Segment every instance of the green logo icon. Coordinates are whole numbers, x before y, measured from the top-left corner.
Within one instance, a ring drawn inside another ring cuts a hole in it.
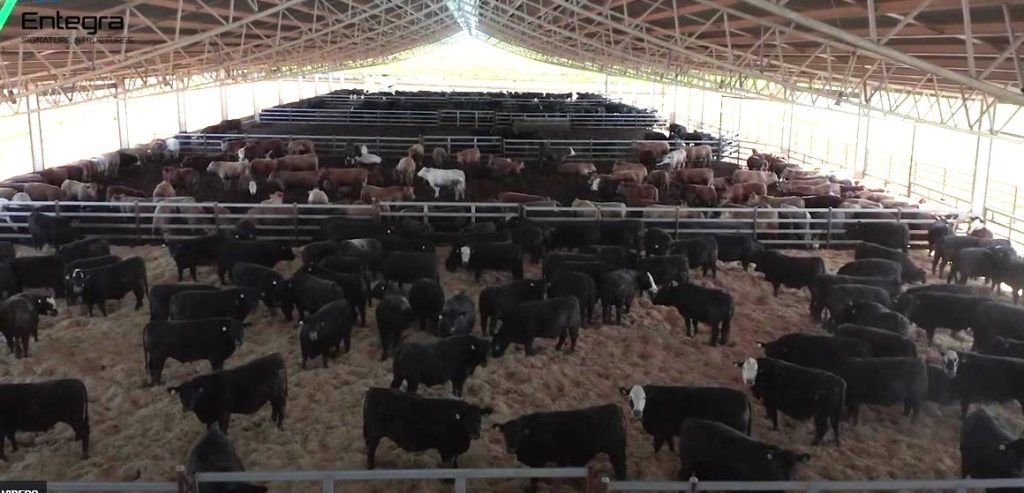
[[[0,30],[2,30],[6,24],[18,0],[5,0],[1,8],[0,6]]]

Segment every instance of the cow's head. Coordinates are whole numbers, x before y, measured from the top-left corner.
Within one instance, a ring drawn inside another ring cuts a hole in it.
[[[749,386],[755,385],[757,376],[759,371],[757,359],[753,358],[747,358],[744,362],[736,364],[741,367],[741,376],[744,383]]]
[[[296,258],[293,251],[291,247],[285,244],[281,244],[283,245],[279,245],[277,253],[277,260],[284,261],[290,261]]]
[[[598,175],[594,174],[590,175],[589,182],[589,187],[592,192],[598,192],[600,189],[601,179]]]
[[[469,404],[465,404],[454,411],[453,419],[461,425],[463,430],[472,438],[479,438],[481,434],[481,427],[483,416],[492,414],[494,409],[488,408],[482,408]]]
[[[366,145],[361,145],[359,149],[360,149],[360,155],[363,156],[367,155],[369,153]]]
[[[511,342],[510,338],[503,323],[501,327],[494,333],[491,343],[491,355],[494,357],[499,357],[503,356],[509,346],[510,346]]]
[[[641,291],[646,293],[650,297],[657,295],[659,288],[655,282],[652,274],[648,271],[640,272],[638,285]]]
[[[567,155],[567,157],[572,157],[576,155],[576,153],[572,147],[569,147],[568,150],[569,151]]]
[[[240,348],[244,342],[244,330],[245,324],[234,320],[225,320],[224,323],[221,327],[221,332],[229,337],[233,342],[236,348]]]
[[[81,269],[75,269],[72,273],[70,278],[71,280],[71,285],[74,293],[79,294],[83,291],[85,284],[88,279],[88,275]]]
[[[943,366],[946,374],[951,378],[956,377],[959,368],[960,362],[959,354],[956,351],[950,350],[943,353]]]
[[[529,427],[525,426],[519,418],[502,423],[496,423],[492,427],[502,432],[506,446],[506,451],[511,454],[516,454],[523,439],[529,435],[530,431]]]
[[[459,332],[469,332],[473,329],[471,323],[475,323],[475,315],[472,309],[466,310],[467,307],[460,304],[446,304],[439,318],[438,324],[440,335],[454,335]],[[488,340],[488,348],[491,346]]]
[[[631,409],[636,417],[642,417],[645,407],[648,395],[642,385],[637,384],[629,388],[620,387],[620,393],[627,397]]]
[[[183,412],[188,412],[194,410],[204,391],[204,387],[202,383],[195,380],[190,380],[178,386],[167,388],[168,393],[178,396],[181,403]]]
[[[809,454],[796,452],[776,447],[770,447],[765,450],[764,458],[773,470],[774,474],[774,479],[783,480],[789,480],[793,477],[796,466],[801,463],[809,462],[810,458]]]
[[[491,351],[491,341],[481,337],[466,335],[466,359],[465,363],[468,367],[470,374],[472,374],[476,366],[487,366],[488,355]]]
[[[258,191],[258,187],[256,181],[254,180],[250,180],[247,187],[250,197],[254,197],[256,196]]]
[[[237,153],[238,161],[242,161],[246,159],[246,155],[245,157],[246,151],[246,147],[241,147],[243,148],[238,149]]]
[[[52,316],[57,316],[59,313],[56,307],[56,302],[55,298],[51,297],[38,297],[37,300],[37,311],[41,314]]]
[[[462,246],[459,250],[459,254],[463,265],[468,265],[470,261],[472,254],[472,248],[468,246]]]

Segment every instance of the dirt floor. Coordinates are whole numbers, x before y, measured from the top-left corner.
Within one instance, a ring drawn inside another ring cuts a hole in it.
[[[743,387],[733,362],[761,354],[755,344],[792,331],[811,330],[807,292],[784,289],[776,299],[759,275],[729,264],[720,271],[718,279],[697,282],[729,290],[738,300],[730,347],[712,349],[706,345],[707,327],[696,340],[684,337],[681,317],[672,308],[652,306],[648,299],[639,300],[623,326],[594,326],[584,330],[575,354],[556,353],[552,341],[541,341],[542,353],[527,359],[519,347],[477,371],[466,384],[465,400],[495,408],[496,414],[484,423],[483,435],[460,460],[461,467],[517,467],[516,459],[505,452],[501,435],[489,425],[533,411],[568,409],[611,402],[626,406],[617,388],[638,383]],[[210,370],[206,363],[182,364],[169,361],[164,373],[165,387],[145,387],[141,334],[148,317],[148,306],[136,312],[130,296],[120,303],[112,302],[109,318],[87,318],[82,307],[62,308],[60,316],[41,321],[41,340],[32,346],[31,357],[19,360],[5,353],[0,359],[0,378],[10,383],[76,376],[89,388],[93,451],[90,459],[82,461],[71,431],[65,424],[47,433],[19,433],[22,449],[0,467],[4,479],[93,480],[172,480],[176,464],[182,464],[204,428],[193,415],[183,413],[177,400],[164,388]],[[389,385],[391,364],[378,361],[380,351],[371,309],[367,327],[356,328],[352,352],[339,357],[328,369],[301,369],[296,326],[259,310],[253,315],[244,346],[227,362],[229,367],[272,352],[283,354],[288,365],[290,391],[284,432],[269,423],[269,406],[252,416],[235,415],[230,436],[247,468],[254,471],[362,469],[365,463],[361,429],[361,399],[368,387]],[[783,419],[781,430],[772,432],[760,405],[755,403],[754,435],[760,439],[812,454],[812,461],[798,472],[801,479],[955,478],[959,475],[957,406],[927,406],[915,425],[902,416],[902,408],[865,407],[858,427],[845,426],[842,449],[831,443],[812,448],[812,424]],[[650,439],[636,419],[629,416],[629,478],[655,480],[674,479],[678,461],[672,452],[653,453]],[[164,249],[157,247],[115,247],[115,255],[140,255],[146,260],[151,284],[174,282],[174,266]],[[440,465],[437,452],[407,454],[386,439],[376,455],[380,468],[431,468]],[[450,275],[441,269],[448,296],[465,289],[475,297],[480,287],[506,281],[505,275],[487,273],[479,285],[463,270]],[[359,485],[348,491],[450,491],[450,484],[408,481]],[[497,492],[522,492],[526,481],[470,483]],[[1024,423],[1016,404],[994,408],[1019,430]],[[821,251],[832,271],[850,258],[850,252]],[[273,491],[315,491],[317,484],[277,484]],[[583,488],[576,482],[541,485],[546,491],[574,491]],[[940,352],[925,347],[922,334],[917,335],[924,355],[935,362]],[[450,389],[438,386],[422,392],[432,396],[449,396]],[[200,282],[216,283],[212,270],[202,269]],[[291,273],[299,266],[297,261],[277,266],[279,271]],[[602,473],[611,473],[603,457],[597,463]],[[940,333],[939,345],[958,344]],[[409,330],[407,337],[425,338],[418,330]],[[539,270],[530,266],[527,276],[539,277]]]

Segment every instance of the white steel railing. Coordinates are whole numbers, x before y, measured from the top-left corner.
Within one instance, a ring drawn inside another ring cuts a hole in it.
[[[258,121],[265,123],[282,122],[316,124],[367,124],[413,126],[432,126],[447,125],[483,127],[510,126],[514,121],[523,119],[544,120],[558,119],[565,120],[572,126],[578,128],[646,128],[661,127],[666,124],[666,120],[653,113],[606,113],[584,112],[504,112],[465,110],[387,110],[344,108],[318,108],[275,107],[261,110]]]
[[[704,492],[737,491],[785,491],[814,493],[836,491],[954,491],[958,493],[965,493],[969,490],[976,490],[992,488],[1024,488],[1024,478],[994,479],[947,479],[925,480],[884,480],[838,481],[819,480],[815,481],[712,481],[704,482],[693,479],[686,481],[613,481],[604,476],[599,491],[660,492],[687,492],[691,493]]]

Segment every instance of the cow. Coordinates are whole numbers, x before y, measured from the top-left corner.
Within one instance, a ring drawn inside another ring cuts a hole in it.
[[[169,310],[169,320],[196,320],[210,318],[230,317],[243,322],[248,315],[259,303],[258,292],[249,288],[238,287],[222,289],[217,291],[195,290],[187,290],[175,293],[170,297]]]
[[[52,288],[55,297],[64,297],[66,285],[64,270],[64,264],[62,258],[56,255],[40,255],[38,256],[18,257],[7,260],[6,262],[14,277],[19,288]]]
[[[249,288],[258,293],[264,304],[273,313],[276,308],[280,307],[286,320],[291,320],[291,314],[295,301],[292,284],[285,280],[284,276],[271,268],[247,262],[237,262],[230,273],[233,283],[238,286]]]
[[[148,322],[143,331],[143,340],[144,358],[148,375],[152,385],[162,384],[161,375],[166,359],[171,358],[183,363],[204,360],[209,361],[213,371],[222,370],[225,361],[242,345],[244,337],[244,323],[230,318],[212,318],[187,321],[171,321],[161,320]]]
[[[683,185],[712,186],[714,178],[714,171],[709,168],[697,168],[693,169],[681,169],[675,172],[673,179],[677,182]]]
[[[954,387],[961,403],[961,418],[965,417],[971,403],[984,401],[999,402],[1016,401],[1024,407],[1024,361],[1018,359],[947,350],[943,355],[943,364],[947,374],[954,379]]]
[[[649,207],[659,202],[659,191],[657,187],[649,184],[625,184],[621,186],[621,194],[625,199],[626,207]]]
[[[457,164],[461,166],[469,166],[478,165],[480,162],[481,154],[479,148],[474,147],[454,152],[452,154]]]
[[[429,344],[425,344],[409,342],[401,344],[397,349],[393,363],[393,376],[390,387],[396,389],[406,382],[406,391],[416,393],[419,385],[434,386],[451,382],[453,395],[461,398],[465,382],[478,366],[486,366],[491,346],[490,340],[472,335],[454,335]]]
[[[325,168],[318,171],[316,182],[326,190],[336,190],[342,187],[352,187],[362,190],[367,184],[369,175],[367,170],[360,168]]]
[[[645,292],[655,295],[658,290],[654,278],[649,271],[645,271],[630,269],[618,269],[602,274],[600,281],[600,297],[602,304],[602,322],[606,324],[611,322],[611,311],[614,307],[616,314],[616,324],[621,325],[623,312],[628,313],[636,296]]]
[[[509,158],[495,157],[492,155],[488,165],[490,167],[494,170],[494,175],[498,177],[504,177],[513,175],[518,176],[522,175],[526,167],[524,161],[520,159],[513,159]]]
[[[935,332],[938,328],[946,328],[955,333],[976,327],[980,305],[987,303],[990,299],[984,297],[968,295],[950,294],[938,292],[923,292],[910,298],[908,305],[903,312],[911,322],[926,331],[929,343],[933,340]]]
[[[245,470],[231,443],[225,434],[220,430],[218,425],[214,423],[193,447],[190,452],[185,472],[188,477],[194,477],[196,473],[219,472],[241,472]],[[197,493],[266,493],[268,488],[250,483],[234,482],[204,482],[199,484]]]
[[[57,248],[56,254],[61,257],[66,265],[70,264],[75,260],[95,257],[110,256],[110,246],[106,239],[98,238],[91,238],[79,240],[64,244]]]
[[[847,387],[844,380],[832,373],[825,371],[793,364],[782,360],[767,358],[749,358],[735,365],[740,367],[743,382],[750,387],[753,395],[763,403],[774,430],[778,430],[778,412],[800,421],[814,418],[815,434],[812,445],[820,444],[831,425],[836,444],[840,445],[840,431]]]
[[[400,289],[390,285],[384,287],[381,299],[377,306],[375,313],[378,327],[379,338],[382,351],[381,361],[386,360],[394,350],[397,350],[402,332],[406,330],[416,317],[408,300],[402,293]]]
[[[502,326],[494,335],[492,343],[493,356],[498,357],[503,355],[511,343],[524,344],[526,356],[533,356],[535,352],[533,346],[535,338],[558,338],[555,350],[561,350],[566,338],[570,338],[569,353],[575,350],[581,324],[579,301],[573,296],[534,301],[527,301],[520,304],[513,310],[503,311],[501,315]]]
[[[906,224],[898,223],[889,223],[883,222],[875,223],[854,222],[845,225],[847,239],[860,240],[866,242],[872,243],[885,247],[906,252],[909,246],[910,236],[909,228]]]
[[[866,301],[852,304],[840,313],[832,315],[831,323],[836,326],[847,324],[852,324],[876,328],[908,338],[911,336],[911,322],[902,314],[875,302]]]
[[[434,198],[438,199],[441,187],[448,187],[453,189],[455,201],[465,199],[466,177],[465,172],[461,170],[449,170],[424,167],[419,170],[415,175],[426,181],[434,193]]]
[[[815,320],[821,320],[822,311],[825,309],[826,293],[833,286],[847,284],[878,287],[886,291],[889,296],[894,296],[898,294],[901,288],[901,283],[897,280],[850,276],[844,276],[832,274],[822,274],[815,279],[810,291],[811,296],[810,313]],[[882,305],[889,306],[891,302],[887,301]]]
[[[997,272],[1002,263],[998,260],[1000,255],[1008,255],[1010,252],[1000,252],[997,247],[990,248],[982,247],[972,247],[958,250],[953,254],[949,273],[946,282],[951,283],[955,280],[962,285],[966,284],[967,280],[979,277],[986,277],[995,288]]]
[[[516,455],[518,461],[530,467],[538,468],[553,464],[559,467],[584,467],[599,454],[603,453],[609,457],[617,480],[625,480],[627,475],[625,418],[620,408],[613,403],[598,406],[564,411],[540,412],[523,415],[511,420],[492,425],[502,433],[507,451]],[[537,480],[531,478],[531,491],[536,491]]]
[[[231,161],[213,161],[206,167],[206,172],[216,175],[222,182],[223,190],[229,190],[233,184],[237,184],[241,183],[241,179],[250,175],[249,161],[241,161],[237,162]]]
[[[41,250],[43,246],[50,245],[56,249],[65,244],[76,240],[79,236],[74,227],[71,218],[53,216],[39,212],[32,212],[28,218],[28,228],[32,243],[36,250]]]
[[[459,266],[464,266],[469,270],[473,271],[475,280],[479,283],[483,270],[491,270],[508,271],[515,281],[523,278],[523,263],[522,252],[519,246],[513,243],[503,242],[478,242],[468,245],[464,245],[457,249],[453,248],[446,262],[446,266],[450,272]]]
[[[693,418],[716,421],[727,425],[748,436],[751,432],[753,415],[749,401],[742,391],[720,387],[671,386],[647,384],[620,388],[620,393],[626,397],[635,417],[641,418],[643,429],[653,436],[653,446],[656,454],[667,442],[670,452],[675,450],[674,437],[678,436],[680,427],[685,420]]]
[[[715,234],[713,236],[717,243],[718,260],[725,262],[736,261],[740,262],[745,272],[748,271],[750,263],[755,263],[765,251],[763,244],[749,235],[739,234]]]
[[[697,419],[689,419],[683,423],[680,432],[680,469],[678,475],[680,481],[688,481],[693,475],[704,481],[783,481],[792,480],[797,464],[809,462],[809,454],[796,452],[752,439],[726,425],[716,422]]]
[[[480,291],[478,298],[482,332],[485,337],[495,331],[498,320],[502,319],[505,313],[517,310],[520,305],[526,302],[544,299],[545,289],[544,282],[533,279],[521,279],[509,283],[493,286],[489,286]]]
[[[196,266],[211,266],[216,263],[221,249],[226,240],[225,236],[218,233],[196,237],[166,241],[166,245],[169,253],[176,265],[179,283],[183,278],[183,273],[187,268],[190,272],[193,282],[197,281]]]
[[[743,204],[748,202],[752,196],[759,195],[767,195],[767,187],[762,183],[742,183],[729,185],[723,192],[719,193],[719,198],[720,204],[732,203],[739,204]]]
[[[763,273],[766,281],[772,283],[774,296],[778,296],[780,285],[795,289],[810,288],[817,276],[826,272],[823,259],[819,257],[806,257],[790,256],[774,251],[766,251],[756,259],[755,271]]]
[[[825,325],[834,326],[831,315],[840,313],[853,304],[866,301],[874,302],[886,307],[891,307],[891,294],[881,287],[857,284],[837,284],[828,287],[823,294],[821,304],[828,314]]]
[[[904,416],[909,415],[912,422],[916,419],[921,405],[927,398],[928,388],[927,369],[925,363],[916,357],[869,358],[853,357],[841,361],[837,367],[836,373],[847,382],[847,394],[846,401],[847,415],[857,424],[859,415],[859,404],[864,403],[882,405],[904,404]]]
[[[468,450],[472,439],[479,438],[482,418],[493,413],[492,409],[479,407],[457,399],[429,398],[392,389],[370,388],[363,398],[363,433],[366,449],[368,470],[376,467],[375,455],[380,442],[384,438],[389,438],[402,449],[411,452],[418,452],[432,449],[437,450],[446,466],[458,468],[458,456]],[[409,426],[414,421],[417,426]]]
[[[860,340],[839,336],[830,336],[795,332],[783,335],[773,341],[757,343],[764,351],[766,357],[784,361],[806,367],[835,372],[844,360],[851,358],[867,358],[872,356],[871,346]]]
[[[703,276],[707,277],[709,271],[713,278],[717,278],[718,244],[714,236],[700,236],[693,238],[689,238],[673,241],[668,245],[668,253],[671,255],[685,255],[688,260],[688,265],[692,268],[701,268]]]
[[[396,251],[387,254],[382,262],[383,266],[383,276],[386,281],[395,282],[401,287],[403,283],[410,283],[421,278],[437,279],[437,255],[432,252],[410,252]]]
[[[185,412],[192,411],[201,422],[209,428],[215,422],[226,433],[229,427],[231,414],[253,414],[269,402],[271,406],[271,420],[279,429],[283,427],[288,390],[286,369],[282,356],[276,352],[249,361],[237,367],[198,376],[177,386],[167,388],[168,393],[177,395]]]
[[[444,305],[438,323],[438,333],[445,336],[471,334],[476,322],[476,309],[475,304],[470,296],[464,291],[460,291],[459,293],[449,298]]]
[[[306,361],[321,355],[323,368],[328,368],[328,357],[336,357],[340,350],[341,345],[344,344],[346,354],[350,350],[352,330],[355,320],[352,308],[343,298],[329,302],[321,307],[307,319],[299,322],[299,340],[302,357],[302,368],[306,369]]]
[[[984,408],[978,408],[971,412],[962,422],[960,434],[961,477],[976,479],[997,479],[1018,478],[1024,475],[1021,464],[1024,459],[1024,439],[1011,433],[1005,421],[992,415],[990,411]],[[985,489],[992,492],[1011,491],[1009,488]],[[1019,487],[1012,490],[1019,491]]]
[[[205,284],[189,284],[182,283],[178,284],[158,284],[151,286],[149,292],[150,314],[150,321],[160,321],[167,320],[170,315],[170,300],[175,294],[186,291],[218,291],[217,287]]]
[[[419,327],[421,331],[436,330],[445,302],[445,295],[443,287],[437,278],[422,278],[413,282],[408,293],[409,304],[419,321]]]
[[[294,139],[287,142],[287,152],[289,155],[312,154],[314,153],[314,142],[308,139]]]
[[[872,355],[876,357],[910,357],[917,356],[916,346],[912,340],[902,335],[882,329],[854,324],[841,324],[836,327],[835,334],[839,336],[855,339],[865,342],[870,346]]]
[[[140,257],[130,257],[115,264],[89,269],[77,269],[71,273],[71,283],[75,294],[81,297],[88,310],[89,316],[93,316],[93,306],[98,305],[101,313],[104,317],[107,315],[106,300],[113,299],[119,300],[130,292],[134,294],[136,300],[135,311],[142,307],[143,300],[148,294],[148,282],[145,261]]]
[[[1017,340],[1000,337],[995,338],[985,342],[984,344],[980,344],[975,340],[975,347],[980,354],[1015,358],[1024,360],[1024,342]]]
[[[13,296],[0,302],[0,331],[4,336],[9,349],[18,359],[29,356],[30,339],[34,336],[38,342],[38,323],[40,314],[34,301],[20,296]]]
[[[13,451],[17,452],[19,448],[15,438],[15,432],[40,432],[49,430],[58,423],[66,423],[73,429],[75,441],[82,441],[81,459],[89,459],[90,437],[90,428],[88,408],[88,395],[86,387],[82,381],[77,379],[61,379],[32,383],[12,383],[0,384],[0,460],[8,461],[5,451],[5,439],[10,440]]]
[[[225,274],[231,272],[237,262],[248,262],[267,267],[272,267],[280,261],[290,261],[295,259],[294,251],[287,244],[271,240],[228,240],[223,243],[217,254],[217,273],[221,284],[226,284]]]
[[[298,316],[299,321],[304,321],[306,314],[313,314],[329,303],[338,300],[344,300],[345,296],[342,287],[332,281],[324,280],[301,269],[289,279],[287,283],[291,290],[291,294]],[[289,314],[285,313],[286,320],[290,318]]]
[[[866,277],[872,277],[884,279],[896,279],[902,282],[903,270],[900,264],[890,260],[879,258],[865,258],[845,263],[837,272],[838,275],[844,275]]]
[[[707,323],[711,328],[710,346],[728,345],[731,321],[735,311],[735,304],[731,295],[725,291],[707,288],[692,284],[684,284],[663,288],[653,297],[652,302],[657,305],[674,306],[685,321],[687,337],[693,337],[697,335],[699,322]]]

